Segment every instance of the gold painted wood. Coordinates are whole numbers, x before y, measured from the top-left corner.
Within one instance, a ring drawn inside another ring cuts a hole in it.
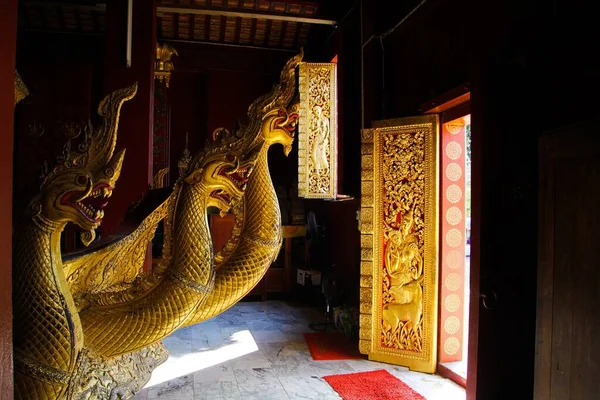
[[[412,370],[434,373],[436,368],[437,347],[438,263],[438,159],[439,123],[437,114],[374,122],[375,128],[362,130],[361,145],[362,160],[361,173],[362,187],[361,226],[360,351],[372,360],[407,366]]]
[[[29,93],[28,89],[17,71],[15,71],[15,93],[14,106],[18,103],[24,98],[29,95]]]
[[[298,197],[313,198],[334,199],[337,195],[337,104],[336,63],[300,63],[299,70],[300,118],[302,122],[298,126]]]

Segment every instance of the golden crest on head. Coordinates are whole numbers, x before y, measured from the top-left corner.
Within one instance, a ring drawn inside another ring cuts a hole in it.
[[[71,139],[67,142],[53,169],[43,176],[39,195],[32,201],[40,207],[33,205],[29,208],[38,208],[40,213],[51,221],[59,223],[73,222],[88,232],[81,237],[85,246],[92,242],[95,236],[94,229],[99,226],[104,215],[104,210],[120,175],[126,149],[115,152],[121,104],[135,96],[137,89],[137,83],[130,87],[116,91],[103,99],[98,108],[98,113],[103,121],[95,128],[90,121],[85,128],[82,139],[73,150]]]

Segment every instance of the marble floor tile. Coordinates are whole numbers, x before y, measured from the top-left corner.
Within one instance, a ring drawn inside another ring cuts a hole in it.
[[[278,378],[270,368],[255,368],[245,369],[234,369],[235,374],[239,389],[242,394],[244,399],[250,398],[263,399],[289,399],[286,392]]]
[[[193,400],[245,400],[241,393],[236,382],[234,381],[226,381],[224,382],[214,382],[194,383],[194,395]]]
[[[356,372],[344,361],[315,361],[311,359],[309,362],[311,366],[315,369],[317,376],[322,377],[327,375],[331,375],[349,373]]]
[[[231,360],[223,363],[203,369],[198,371],[193,374],[194,385],[201,384],[209,383],[228,382],[232,382],[236,383],[235,375],[234,374]]]
[[[339,400],[341,398],[331,387],[327,382],[315,376],[311,377],[297,376],[288,376],[279,378],[290,399],[297,400],[303,399],[310,400]]]
[[[279,330],[280,324],[279,324],[275,321],[269,320],[271,319],[268,319],[264,320],[253,320],[247,321],[247,326],[253,331],[274,331]]]
[[[270,330],[262,331],[251,331],[252,335],[257,343],[276,342],[281,342],[286,340],[285,336],[278,330]]]
[[[270,364],[269,362],[263,354],[263,353],[257,350],[257,351],[247,354],[241,357],[234,358],[231,362],[234,369],[244,369],[265,368],[269,368]]]
[[[268,320],[267,312],[263,311],[250,311],[248,312],[241,312],[241,316],[246,322],[251,321],[264,321]]]

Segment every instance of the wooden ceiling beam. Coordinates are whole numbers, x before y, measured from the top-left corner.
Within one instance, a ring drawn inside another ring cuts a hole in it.
[[[283,21],[282,23],[278,47],[283,47],[284,45],[286,33],[287,33],[288,21]]]
[[[272,20],[267,20],[266,22],[265,35],[263,43],[264,46],[268,46],[270,40],[272,24]]]
[[[298,51],[295,49],[261,46],[240,44],[216,42],[214,41],[194,40],[187,40],[166,38],[162,38],[161,41],[166,42],[180,43],[195,44],[203,44],[207,45],[220,46],[242,48],[258,50],[267,50],[285,52],[294,52]]]
[[[300,35],[302,27],[302,24],[300,23],[299,22],[296,26],[296,30],[293,45],[293,47],[296,48],[300,47]]]
[[[157,9],[157,15],[161,15],[164,13],[169,13],[190,14],[216,16],[251,18],[304,23],[337,26],[338,22],[336,20],[308,17],[304,17],[290,14],[243,9],[230,8],[198,7],[200,6],[190,7],[185,7],[159,6]]]

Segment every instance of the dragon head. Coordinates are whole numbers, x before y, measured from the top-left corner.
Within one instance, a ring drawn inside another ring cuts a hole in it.
[[[207,206],[212,206],[218,208],[223,216],[242,198],[257,158],[257,152],[242,154],[235,145],[239,140],[232,135],[227,135],[213,140],[206,145],[204,149],[195,156],[191,163],[187,173],[183,179],[186,183],[194,186],[208,194]]]
[[[289,111],[282,107],[271,111],[264,116],[261,130],[262,138],[268,146],[275,144],[280,144],[283,146],[285,155],[288,156],[291,151],[295,136],[294,134],[298,120],[298,106],[296,102],[289,107]]]
[[[95,238],[94,229],[101,224],[105,208],[119,177],[126,149],[115,152],[119,117],[122,104],[136,95],[137,83],[128,88],[115,91],[103,99],[98,108],[98,113],[102,118],[102,124],[95,128],[89,123],[85,130],[83,140],[73,152],[70,140],[66,145],[54,169],[43,177],[40,193],[33,200],[30,208],[52,222],[65,223],[72,222],[88,232],[81,237],[85,245],[89,244]]]
[[[295,97],[296,91],[296,69],[300,64],[303,57],[302,49],[298,54],[289,59],[282,70],[279,83],[273,87],[270,92],[256,99],[250,106],[247,114],[249,123],[241,127],[236,134],[243,139],[242,147],[246,149],[254,149],[265,144],[269,146],[276,143],[282,144],[286,156],[290,153],[294,139],[294,131],[298,120],[299,102]]]

